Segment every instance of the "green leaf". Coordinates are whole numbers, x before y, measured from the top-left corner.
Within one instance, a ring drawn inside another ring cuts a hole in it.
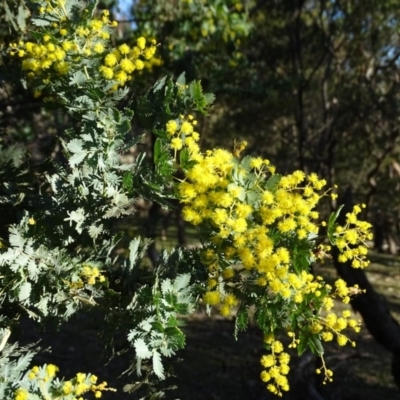
[[[236,340],[237,340],[238,333],[239,331],[243,331],[247,328],[248,322],[248,316],[247,307],[243,306],[241,306],[238,311],[235,323],[234,335]]]
[[[185,288],[189,285],[191,276],[188,272],[187,274],[181,274],[177,276],[174,282],[173,287],[176,291],[179,291]]]
[[[275,193],[278,187],[279,183],[281,179],[281,175],[277,174],[274,174],[267,180],[265,189],[268,190],[273,193]]]
[[[152,90],[154,91],[152,92],[156,92],[162,89],[165,85],[165,83],[167,76],[164,76],[164,77],[157,81],[154,85]]]
[[[14,20],[15,18],[14,14],[11,11],[9,7],[7,2],[6,1],[1,5],[4,7],[5,11],[5,20],[13,25],[13,27],[16,31],[18,29],[16,24]]]
[[[303,354],[304,352],[308,347],[308,338],[306,334],[301,334],[299,338],[299,342],[297,346],[297,351],[299,356]]]
[[[193,310],[193,308],[192,304],[186,303],[179,303],[174,306],[176,313],[182,315],[188,315],[192,314]]]
[[[318,355],[319,356],[323,354],[324,354],[324,350],[322,344],[320,340],[317,336],[313,335],[309,337],[309,339],[308,344],[310,349],[314,355]]]
[[[164,328],[162,324],[158,321],[155,321],[151,323],[152,326],[155,331],[162,333],[164,332]]]
[[[20,302],[23,302],[29,299],[31,292],[32,285],[28,282],[24,282],[20,287],[19,289],[19,293],[18,297]]]
[[[69,161],[69,165],[73,168],[77,165],[78,165],[83,161],[86,156],[86,153],[84,152],[82,153],[77,153],[70,157],[68,161]]]
[[[167,294],[167,293],[172,291],[173,289],[173,287],[170,279],[168,278],[166,278],[161,284],[161,290],[163,294]]]
[[[156,375],[159,379],[163,379],[165,378],[163,364],[162,366],[161,355],[156,350],[153,354],[153,370]]]
[[[118,134],[120,135],[124,135],[130,131],[131,127],[131,125],[129,121],[128,120],[124,120],[122,123],[117,125],[116,128]]]
[[[214,103],[216,97],[215,96],[213,93],[208,93],[204,94],[204,97],[207,103],[207,105],[210,105]]]
[[[89,234],[92,239],[97,239],[99,235],[103,232],[103,224],[98,225],[94,224],[92,224],[89,228]]]
[[[136,353],[136,356],[141,359],[146,359],[151,358],[152,354],[153,354],[149,349],[149,348],[142,338],[141,340],[141,338],[135,340],[134,345]]]
[[[111,110],[113,115],[114,120],[119,124],[121,121],[121,114],[119,110],[115,108],[111,108],[113,109]]]
[[[336,229],[336,222],[344,206],[345,205],[341,205],[335,212],[331,213],[329,218],[328,225],[327,234],[330,241],[332,245],[335,245],[336,239],[335,235]]]
[[[329,225],[333,225],[336,221],[339,216],[342,209],[343,209],[344,205],[341,205],[336,211],[330,214],[329,221]]]
[[[39,27],[47,26],[50,25],[52,21],[47,19],[39,18],[32,18],[31,20],[33,24]],[[50,19],[48,15],[47,17]],[[53,21],[55,21],[54,18]]]
[[[70,82],[70,86],[71,86],[75,85],[80,86],[87,81],[87,76],[81,71],[76,71],[72,76],[69,82]]]
[[[183,148],[180,152],[179,157],[180,165],[182,169],[187,169],[187,166],[190,158],[189,156],[189,152],[187,148]]]
[[[104,91],[103,91],[98,88],[90,88],[86,90],[87,95],[91,98],[97,102],[102,100],[105,96],[105,95]]]
[[[82,119],[89,121],[94,121],[98,119],[98,115],[94,112],[92,111],[88,111],[90,112],[86,112],[82,117]]]
[[[185,336],[179,328],[174,327],[170,327],[165,330],[165,332],[170,342],[173,342],[168,344],[175,349],[174,350],[180,349],[184,348],[185,344]]]
[[[165,334],[170,337],[175,336],[180,336],[182,335],[182,331],[179,328],[175,327],[169,327],[165,328]]]
[[[246,156],[241,160],[240,165],[241,167],[247,171],[251,170],[250,169],[250,165],[252,158],[253,157],[247,156]]]
[[[131,268],[133,268],[137,261],[138,257],[138,251],[141,240],[140,237],[137,237],[131,241],[129,245],[129,256],[130,264]]]
[[[252,205],[257,201],[260,199],[260,195],[257,191],[253,190],[251,190],[247,192],[246,195],[249,204]]]
[[[178,78],[176,82],[179,86],[180,85],[184,86],[186,84],[186,80],[185,73],[184,71]]]
[[[130,194],[134,193],[133,192],[133,175],[131,171],[126,171],[123,175],[123,189]]]
[[[22,5],[21,4],[18,8],[17,21],[18,26],[21,31],[25,31],[26,29],[26,21],[27,19],[30,15],[30,10],[26,7]]]
[[[154,145],[154,163],[157,164],[159,163],[162,155],[162,142],[160,138],[157,138]]]
[[[175,306],[177,303],[177,295],[175,293],[171,292],[167,292],[165,295],[165,299],[168,304],[172,307],[176,307]]]
[[[83,152],[83,141],[79,139],[73,139],[67,144],[67,148],[73,153],[79,153]]]

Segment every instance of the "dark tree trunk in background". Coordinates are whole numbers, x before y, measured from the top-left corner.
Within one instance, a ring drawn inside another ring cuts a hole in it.
[[[352,268],[350,263],[338,263],[338,252],[335,248],[333,252],[334,263],[340,277],[345,280],[348,286],[358,285],[362,289],[366,289],[365,293],[352,297],[351,304],[355,311],[360,313],[367,328],[376,341],[392,353],[392,374],[396,384],[400,389],[400,326],[396,320],[391,316],[387,302],[384,296],[376,292],[368,280],[364,270]],[[345,205],[338,220],[340,224],[344,224],[346,212],[352,212],[353,206],[352,191],[349,187],[339,203]]]
[[[148,257],[149,257],[153,266],[155,266],[158,259],[159,255],[156,249],[156,243],[155,243],[157,236],[157,224],[159,219],[161,206],[158,203],[154,202],[149,209],[148,214],[147,221],[147,225],[145,228],[145,233],[146,237],[152,239],[152,243],[149,246],[147,250]]]

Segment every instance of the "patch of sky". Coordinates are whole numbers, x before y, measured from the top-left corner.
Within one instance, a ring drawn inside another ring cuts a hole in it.
[[[132,13],[132,9],[137,1],[138,0],[117,0],[115,10],[117,18],[117,20],[122,21],[127,21],[130,25],[132,29],[135,29],[137,26],[134,20],[134,17]]]

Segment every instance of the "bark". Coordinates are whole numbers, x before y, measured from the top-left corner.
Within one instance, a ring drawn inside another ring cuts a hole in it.
[[[353,297],[351,304],[355,311],[360,313],[367,328],[376,341],[392,353],[392,373],[394,380],[400,389],[400,326],[390,313],[387,301],[384,296],[376,292],[366,276],[364,270],[352,268],[350,263],[339,263],[337,249],[333,254],[334,263],[340,277],[345,280],[348,286],[358,285],[362,289],[367,291],[363,294]],[[353,207],[352,192],[349,187],[339,203],[345,204],[339,219],[339,223],[343,223],[346,213],[351,211]]]

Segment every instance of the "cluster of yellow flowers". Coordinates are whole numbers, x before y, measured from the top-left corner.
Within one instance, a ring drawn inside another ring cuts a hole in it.
[[[185,170],[185,178],[177,183],[178,196],[183,204],[182,215],[185,221],[201,226],[201,232],[209,241],[202,251],[202,260],[208,269],[207,289],[203,296],[203,302],[209,306],[217,306],[222,316],[228,316],[239,301],[232,291],[237,274],[244,272],[249,283],[265,288],[265,293],[295,304],[306,303],[315,298],[315,319],[310,320],[309,332],[318,336],[324,341],[331,341],[335,334],[339,345],[344,345],[350,340],[341,332],[347,328],[360,329],[360,323],[350,317],[349,311],[339,317],[331,312],[322,318],[318,313],[324,310],[328,312],[333,306],[335,297],[341,298],[344,303],[348,303],[351,295],[361,291],[356,287],[348,288],[343,280],[337,280],[334,289],[323,281],[322,277],[316,277],[305,269],[295,269],[296,256],[292,251],[293,241],[309,243],[318,235],[320,226],[326,226],[325,222],[318,225],[319,213],[314,209],[322,197],[328,195],[330,190],[322,191],[327,182],[313,173],[307,175],[300,170],[282,177],[275,173],[275,167],[267,160],[257,157],[246,157],[240,160],[240,154],[246,145],[242,144],[235,145],[233,152],[217,148],[202,153],[199,146],[199,135],[195,130],[196,121],[190,116],[181,116],[176,120],[168,121],[165,128],[175,157],[178,151],[187,151],[192,162]],[[336,243],[342,254],[341,261],[353,259],[353,266],[366,266],[367,241],[371,238],[371,224],[356,219],[361,207],[356,206],[352,213],[347,214],[347,226],[337,228],[335,232]],[[272,392],[279,395],[289,389],[287,379],[289,356],[283,352],[283,344],[272,339],[268,343],[272,353],[262,358],[262,365],[266,368],[261,377],[264,382],[270,382],[266,387]],[[321,244],[317,249],[318,254],[311,253],[313,246],[306,246],[310,254],[306,256],[309,260],[326,257],[330,249],[328,245]],[[326,378],[331,380],[331,371],[324,368]],[[295,347],[299,341],[293,335],[293,342],[290,347]],[[334,193],[330,193],[332,199],[338,196]]]
[[[223,258],[238,261],[245,269],[256,271],[258,285],[263,286],[267,285],[272,292],[285,298],[293,298],[296,303],[302,302],[304,294],[315,292],[324,285],[316,281],[313,275],[303,271],[299,274],[291,272],[290,266],[292,262],[289,248],[284,245],[284,237],[296,236],[301,240],[318,234],[319,228],[315,221],[320,215],[314,210],[321,197],[327,194],[318,192],[327,184],[314,173],[307,176],[304,172],[298,171],[280,178],[275,191],[262,186],[261,181],[275,178],[275,169],[268,160],[260,158],[250,158],[248,170],[239,164],[234,154],[222,149],[207,150],[204,155],[198,146],[199,135],[194,129],[195,122],[191,116],[166,122],[166,130],[170,138],[170,146],[176,152],[184,147],[188,148],[190,159],[196,162],[186,173],[186,178],[178,184],[179,197],[184,205],[182,213],[184,219],[194,225],[205,224],[212,227],[211,235],[215,250],[207,249],[204,259],[210,271],[209,289],[216,287],[219,280]],[[365,240],[371,237],[370,229],[371,225],[366,222],[356,220],[361,207],[355,206],[353,213],[347,215],[348,222],[345,227],[337,230],[339,250],[345,249],[341,259],[355,257],[353,264],[367,265]],[[206,293],[204,300],[209,304],[217,304],[217,293]],[[364,243],[355,249],[347,247],[360,242]],[[251,171],[254,177],[245,182]],[[274,231],[278,231],[281,237],[277,239]]]
[[[115,391],[115,389],[107,388],[107,381],[96,385],[98,379],[97,376],[83,373],[78,373],[75,378],[61,383],[61,387],[58,387],[60,382],[53,381],[59,369],[55,364],[47,364],[42,367],[34,366],[28,373],[28,379],[31,380],[41,381],[45,383],[54,383],[52,390],[54,392],[55,398],[63,398],[63,395],[73,395],[73,397],[67,397],[73,400],[83,400],[82,394],[89,392],[92,392],[96,398],[100,398],[102,395],[102,391],[108,390]],[[14,400],[28,400],[30,394],[35,394],[37,393],[30,393],[26,388],[18,388],[14,394]],[[48,395],[49,391],[46,389],[46,394],[43,398],[49,399]],[[39,385],[39,390],[41,394],[41,385]]]
[[[369,260],[365,258],[368,252],[367,241],[372,240],[373,236],[371,231],[372,225],[365,221],[358,220],[357,215],[361,212],[361,208],[365,208],[364,204],[360,206],[358,205],[354,206],[353,211],[346,214],[346,222],[345,226],[338,226],[337,225],[335,235],[337,237],[335,245],[342,252],[338,258],[339,262],[346,262],[352,259],[352,268],[364,268],[369,265]]]
[[[340,333],[348,327],[352,328],[356,332],[360,332],[360,326],[361,322],[351,318],[351,312],[348,310],[344,310],[341,317],[339,317],[334,313],[329,313],[324,317],[320,317],[318,322],[314,322],[311,326],[311,331],[314,333],[321,333],[322,340],[326,342],[332,341],[336,334],[337,343],[341,346],[345,346],[350,339],[342,333]],[[352,346],[355,347],[355,342],[351,342]]]
[[[156,49],[156,41],[154,40],[150,41],[150,46],[146,47],[146,40],[143,36],[137,39],[136,46],[130,47],[126,44],[121,45],[107,54],[104,59],[104,65],[101,65],[99,69],[103,77],[108,80],[115,80],[119,86],[123,86],[128,81],[132,79],[131,73],[136,70],[141,70],[145,67],[145,63],[138,57],[142,56],[146,60],[150,59],[154,56]]]
[[[174,120],[168,121],[166,125],[166,131],[170,138],[170,145],[175,153],[183,148],[183,146],[187,147],[189,151],[192,158],[196,155],[200,153],[200,149],[198,143],[200,136],[198,132],[195,132],[194,127],[197,123],[197,121],[193,119],[193,116],[189,115],[187,119],[182,116],[178,121]]]
[[[347,336],[342,333],[346,328],[351,328],[356,332],[360,332],[361,322],[362,321],[351,318],[351,310],[344,310],[341,317],[334,313],[328,313],[325,317],[318,316],[315,321],[311,324],[311,332],[319,335],[323,341],[328,342],[333,340],[336,334],[336,340],[339,346],[345,346],[349,341],[354,348],[356,346],[355,342],[350,340]],[[324,373],[324,384],[328,381],[332,381],[333,372],[326,367],[325,361],[323,356],[321,356],[322,363],[322,367],[316,370],[316,374]],[[348,296],[349,292],[349,287],[348,289],[344,280],[338,279],[335,284],[337,293],[341,296]]]
[[[92,18],[87,22],[82,20],[81,25],[76,26],[71,22],[65,9],[65,0],[47,0],[47,7],[41,7],[40,12],[53,15],[51,16],[58,21],[51,24],[44,35],[38,38],[36,43],[31,41],[14,43],[10,44],[10,55],[20,57],[22,61],[22,69],[26,71],[28,79],[38,78],[44,84],[48,84],[53,74],[65,75],[69,72],[82,69],[82,60],[92,59],[97,61],[94,74],[98,73],[107,80],[115,83],[114,90],[123,85],[132,78],[132,71],[141,70],[145,67],[145,62],[139,57],[149,60],[154,56],[156,49],[156,43],[153,39],[146,48],[146,38],[140,37],[137,41],[136,45],[131,48],[126,44],[110,50],[108,45],[111,29],[117,26],[117,22],[109,20],[109,10],[103,10],[100,18]],[[84,71],[89,79],[89,63],[84,67]]]
[[[85,393],[89,391],[94,393],[95,398],[100,398],[102,395],[102,391],[112,389],[107,388],[107,382],[103,382],[97,385],[96,385],[98,378],[94,375],[87,375],[83,373],[77,373],[76,377],[73,380],[65,381],[62,388],[62,392],[66,395],[73,394],[76,396],[80,396]],[[81,397],[76,400],[83,400]]]
[[[39,381],[48,382],[52,380],[55,376],[58,371],[58,367],[53,364],[49,364],[41,368],[35,366],[29,371],[28,376],[31,381],[35,379]],[[30,393],[24,388],[18,388],[15,392],[15,400],[27,400]]]
[[[235,260],[248,270],[255,270],[257,274],[257,285],[268,286],[271,291],[285,298],[294,298],[296,302],[301,302],[304,294],[316,291],[320,284],[314,281],[314,276],[305,272],[298,274],[290,272],[290,251],[283,243],[276,244],[272,236],[272,225],[283,235],[297,234],[298,239],[306,239],[309,234],[318,234],[318,227],[314,221],[319,215],[313,209],[322,196],[316,192],[326,184],[314,174],[307,176],[301,171],[296,171],[292,174],[281,178],[275,192],[262,187],[260,183],[267,173],[274,177],[275,168],[266,160],[259,158],[251,158],[249,164],[256,178],[251,187],[243,183],[249,172],[239,164],[231,152],[221,149],[208,150],[205,154],[201,153],[198,144],[199,136],[189,118],[177,121],[172,120],[167,123],[166,130],[171,137],[171,147],[176,151],[186,146],[192,160],[197,162],[186,174],[186,179],[178,184],[179,195],[184,205],[182,213],[185,220],[195,225],[206,224],[212,227],[212,239],[215,249],[207,249],[204,259],[210,271],[209,289],[215,289],[205,295],[204,300],[207,304],[214,305],[219,303],[215,288],[221,277],[225,280],[222,258]],[[249,194],[257,197],[257,201],[249,202]],[[228,304],[236,304],[230,300]],[[224,313],[227,308],[225,302]]]
[[[87,265],[83,265],[81,273],[81,277],[90,285],[94,285],[96,282],[104,282],[106,278],[104,277],[106,276],[102,275],[98,268],[98,267]]]
[[[269,391],[279,396],[283,396],[281,391],[289,391],[289,385],[287,377],[286,377],[290,370],[289,365],[290,355],[282,350],[284,350],[283,344],[279,341],[274,339],[273,335],[268,335],[263,341],[271,346],[271,354],[262,356],[261,361],[261,365],[266,369],[261,372],[261,380],[266,383],[268,383],[267,388]]]
[[[53,22],[49,28],[47,33],[40,37],[36,43],[30,41],[26,42],[21,41],[10,44],[10,55],[22,58],[22,69],[27,71],[27,78],[33,78],[38,77],[42,78],[44,83],[48,83],[54,71],[62,75],[68,72],[72,63],[78,61],[83,57],[85,58],[100,54],[105,51],[105,40],[110,39],[110,27],[114,27],[118,23],[109,20],[109,12],[105,10],[101,18],[89,21],[88,26],[81,25],[77,27],[72,26],[64,9],[62,1],[49,2],[48,7],[41,9],[42,13],[53,13],[58,18],[58,22]]]
[[[100,283],[105,282],[106,278],[101,272],[98,267],[85,264],[82,267],[80,274],[80,278],[76,281],[70,283],[70,287],[74,289],[79,289],[83,288],[85,284],[91,285],[95,285],[96,283]]]
[[[267,385],[267,389],[278,396],[282,396],[282,391],[289,391],[289,385],[286,376],[290,369],[288,364],[290,360],[289,354],[283,352],[284,348],[281,342],[276,340],[273,334],[269,334],[264,338],[264,342],[270,346],[271,354],[262,356],[261,361],[261,365],[267,369],[261,372],[261,380],[264,382],[271,382]],[[360,332],[361,321],[351,318],[351,314],[350,310],[344,310],[341,317],[334,313],[328,313],[324,316],[316,315],[310,324],[310,332],[319,336],[323,341],[328,342],[333,340],[335,335],[337,343],[341,346],[345,346],[349,341],[354,348],[355,343],[342,333],[347,328],[351,328],[356,332]],[[325,361],[323,355],[320,355],[322,362],[322,367],[316,370],[317,374],[324,373],[324,384],[328,381],[332,381],[333,372],[326,367]],[[342,292],[341,295],[348,294],[348,289],[344,281],[340,279],[336,283],[336,292]],[[288,346],[290,348],[296,348],[300,342],[296,337],[294,332],[289,331],[288,334],[292,341]],[[332,297],[325,297],[323,304],[323,308],[328,311],[333,307],[333,302]]]
[[[38,366],[34,366],[30,371],[28,375],[28,378],[32,380],[36,378],[37,379],[42,380],[46,382],[55,377],[56,373],[60,370],[59,369],[56,365],[52,364],[49,364],[44,366],[41,370]]]
[[[316,316],[311,325],[311,332],[321,334],[322,340],[327,341],[333,340],[335,334],[339,345],[343,346],[350,340],[345,336],[341,332],[348,327],[353,329],[355,332],[359,332],[361,322],[351,318],[351,312],[345,309],[342,313],[342,318],[333,313],[329,313],[325,316]],[[335,281],[335,289],[332,294],[332,295],[323,299],[323,309],[328,312],[333,308],[334,304],[333,298],[336,296],[341,298],[342,302],[346,304],[350,302],[350,296],[361,293],[362,292],[357,285],[349,288],[343,279],[339,279]],[[325,285],[325,288],[330,291],[333,289],[329,285]],[[355,344],[353,341],[352,343],[353,347]]]

